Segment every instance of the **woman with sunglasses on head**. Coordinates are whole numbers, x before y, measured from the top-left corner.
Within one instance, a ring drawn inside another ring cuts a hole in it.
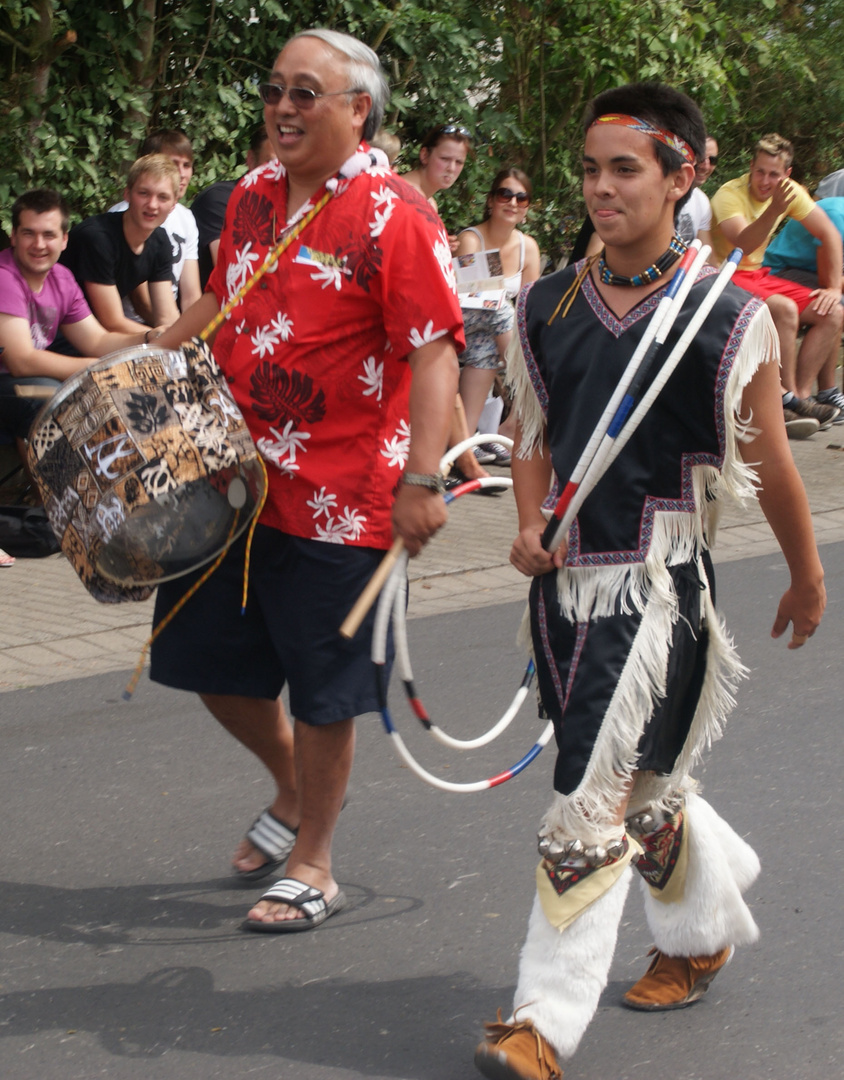
[[[540,272],[540,253],[536,240],[519,231],[518,226],[524,223],[532,195],[531,181],[521,169],[512,167],[501,169],[495,176],[486,200],[483,218],[478,226],[468,228],[459,233],[457,255],[495,250],[499,251],[507,301],[498,311],[464,310],[466,348],[459,358],[461,367],[460,388],[469,431],[474,432],[497,373],[504,363],[504,354],[511,336],[514,319],[513,302],[522,285],[538,280]],[[509,462],[509,455],[502,447],[496,449],[496,458],[501,465]]]
[[[414,169],[402,176],[404,180],[423,194],[436,209],[437,205],[434,196],[438,191],[450,188],[459,177],[472,146],[472,136],[466,128],[455,124],[447,124],[434,127],[427,133],[420,146],[418,164]],[[456,248],[456,237],[450,237],[453,253]]]
[[[418,164],[413,170],[402,175],[403,179],[422,194],[436,210],[437,205],[434,196],[437,192],[451,187],[459,177],[472,146],[472,138],[467,128],[454,124],[436,125],[427,133],[420,146]],[[449,478],[454,482],[460,482],[466,479],[479,479],[490,475],[478,463],[474,454],[469,450],[456,459]],[[473,429],[467,426],[462,400],[458,394],[449,442],[449,448],[466,439]],[[453,255],[457,249],[458,241],[457,236],[448,235]],[[490,489],[482,489],[482,493],[489,493]]]

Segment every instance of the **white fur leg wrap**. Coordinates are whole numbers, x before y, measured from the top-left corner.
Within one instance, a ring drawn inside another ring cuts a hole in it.
[[[668,956],[688,956],[711,955],[731,945],[746,945],[758,940],[759,930],[741,894],[756,880],[760,867],[759,860],[752,848],[698,795],[688,792],[685,805],[686,833],[684,842],[688,847],[688,861],[683,898],[680,902],[666,903],[655,897],[643,880],[642,887],[646,917],[656,947]]]
[[[597,1008],[600,995],[606,984],[617,938],[617,932],[632,874],[629,867],[607,892],[593,903],[569,926],[561,933],[548,922],[537,896],[530,916],[527,937],[521,953],[518,984],[514,1000],[514,1013],[518,1021],[530,1019],[539,1033],[549,1041],[559,1056],[566,1058],[574,1053]]]

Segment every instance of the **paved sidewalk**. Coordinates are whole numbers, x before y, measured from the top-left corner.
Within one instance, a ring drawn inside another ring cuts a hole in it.
[[[150,630],[152,602],[104,606],[91,599],[61,555],[39,560],[20,560],[10,569],[0,570],[0,691],[21,689],[96,674],[133,668]],[[410,617],[418,617],[508,602],[526,596],[526,580],[509,565],[508,556],[517,521],[511,492],[498,497],[466,496],[454,504],[448,526],[411,566]],[[808,491],[819,545],[844,539],[844,425],[790,444]],[[779,550],[756,502],[744,508],[728,507],[721,524],[714,560],[723,563]]]

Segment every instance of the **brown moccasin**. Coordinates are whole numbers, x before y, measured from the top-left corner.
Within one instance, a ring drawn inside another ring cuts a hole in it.
[[[649,951],[654,958],[647,972],[623,997],[623,1004],[630,1008],[646,1011],[658,1011],[682,1008],[692,1004],[701,998],[718,972],[728,963],[734,951],[732,945],[713,955],[692,957],[670,957],[655,949]]]
[[[480,1073],[489,1080],[562,1080],[563,1075],[557,1063],[555,1054],[549,1043],[540,1035],[529,1021],[506,1023],[502,1021],[499,1008],[497,1022],[485,1023],[486,1039],[478,1047],[475,1053],[474,1062]]]

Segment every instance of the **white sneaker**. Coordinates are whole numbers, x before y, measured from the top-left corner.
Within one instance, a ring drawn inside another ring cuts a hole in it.
[[[509,466],[511,463],[511,453],[503,444],[495,442],[481,444],[482,450],[492,455],[491,460],[487,463],[503,466]]]
[[[489,451],[485,446],[474,446],[473,451],[474,455],[478,463],[482,465],[491,464],[496,461],[496,457],[494,453]]]

